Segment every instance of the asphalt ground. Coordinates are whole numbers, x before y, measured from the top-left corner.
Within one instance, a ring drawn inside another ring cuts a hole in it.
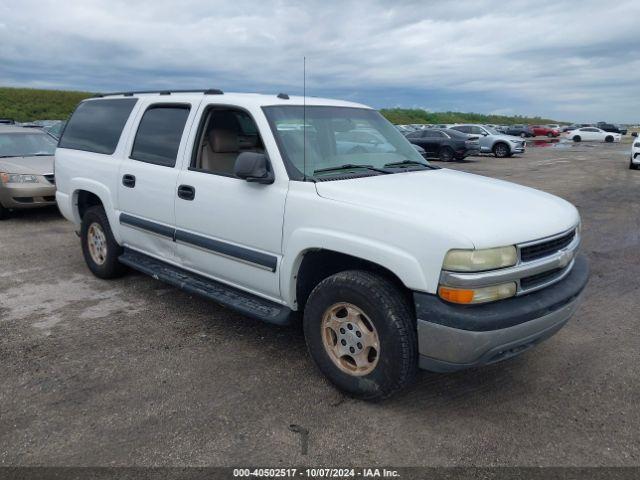
[[[640,381],[640,307],[640,171],[628,170],[628,145],[559,143],[530,148],[524,155],[512,158],[475,157],[446,167],[504,179],[550,192],[577,204],[583,219],[583,250],[590,259],[592,275],[580,308],[566,327],[548,341],[514,359],[488,367],[451,374],[420,373],[414,386],[389,400],[375,405],[347,398],[330,386],[315,370],[306,352],[301,328],[265,325],[136,273],[114,281],[98,280],[85,267],[73,226],[60,217],[56,209],[19,212],[0,224],[0,465],[152,465],[363,466],[476,465],[583,466],[640,465]],[[307,432],[307,453],[303,454],[303,434],[291,430],[292,423]]]

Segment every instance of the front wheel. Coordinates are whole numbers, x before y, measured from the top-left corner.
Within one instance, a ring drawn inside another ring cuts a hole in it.
[[[634,164],[632,159],[630,159],[629,169],[633,170],[637,170],[640,169],[640,164]]]
[[[0,220],[4,220],[8,218],[9,214],[9,210],[2,206],[2,204],[0,204]]]
[[[577,135],[573,137],[573,141],[576,142],[580,142],[582,140],[580,136],[578,135]]]
[[[95,206],[88,209],[83,216],[81,228],[81,238],[83,255],[87,265],[94,275],[100,278],[107,279],[116,278],[122,276],[126,271],[126,267],[118,261],[118,257],[122,254],[123,249],[116,241],[111,230],[109,222],[104,209],[100,206]]]
[[[547,137],[550,138],[552,138],[554,136],[552,132],[548,132],[550,133],[547,133]]]
[[[388,397],[410,383],[416,374],[418,360],[416,324],[408,302],[400,290],[388,280],[378,275],[366,271],[352,270],[334,274],[318,284],[310,295],[305,308],[303,322],[305,338],[312,359],[322,373],[339,389],[355,397],[368,400],[378,400]]]
[[[528,135],[524,132],[521,132],[520,135],[521,138],[526,138],[527,136]]]
[[[612,143],[614,140],[615,139],[611,136],[606,136],[605,138],[605,142],[608,143]]]
[[[508,157],[510,154],[510,150],[508,146],[506,144],[502,143],[497,143],[493,148],[493,152],[496,157],[501,158]]]

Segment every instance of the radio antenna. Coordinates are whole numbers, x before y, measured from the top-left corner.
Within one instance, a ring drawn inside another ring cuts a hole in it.
[[[303,56],[303,127],[302,125],[303,131],[303,181],[306,181],[306,127],[306,56]]]

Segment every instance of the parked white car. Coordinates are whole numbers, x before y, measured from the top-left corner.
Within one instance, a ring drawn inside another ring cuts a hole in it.
[[[101,279],[121,276],[126,265],[195,294],[202,295],[251,317],[281,325],[301,320],[309,353],[321,372],[342,390],[362,399],[386,398],[410,382],[418,367],[443,372],[490,364],[518,355],[558,331],[572,317],[588,278],[588,262],[579,254],[580,218],[576,207],[559,198],[524,186],[431,166],[399,132],[375,110],[359,104],[323,99],[281,95],[233,94],[211,90],[202,92],[123,93],[85,100],[76,108],[65,129],[56,152],[57,201],[62,214],[79,227],[84,258],[90,270]],[[358,135],[350,135],[348,149],[341,134],[364,131],[375,136],[386,148],[371,149],[368,135],[358,147]]]
[[[586,141],[594,141],[611,143],[612,142],[620,142],[621,138],[621,134],[617,133],[608,132],[596,127],[584,127],[566,132],[567,137],[575,142]]]
[[[515,154],[521,154],[525,152],[526,141],[521,138],[509,135],[503,134],[492,128],[483,125],[465,124],[459,124],[449,127],[452,129],[470,135],[477,136],[479,139],[481,152],[486,153],[493,153],[497,158],[509,157]]]
[[[631,149],[630,160],[630,169],[640,169],[640,140],[636,134],[634,137]]]

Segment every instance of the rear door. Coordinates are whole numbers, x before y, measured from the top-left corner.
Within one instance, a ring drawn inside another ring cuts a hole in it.
[[[158,102],[158,97],[145,99],[138,113],[133,132],[128,141],[125,157],[120,166],[119,185],[119,220],[122,239],[124,245],[170,262],[176,262],[176,246],[174,241],[175,223],[175,193],[178,175],[177,160],[183,154],[186,144],[185,133],[198,105],[181,102]]]

